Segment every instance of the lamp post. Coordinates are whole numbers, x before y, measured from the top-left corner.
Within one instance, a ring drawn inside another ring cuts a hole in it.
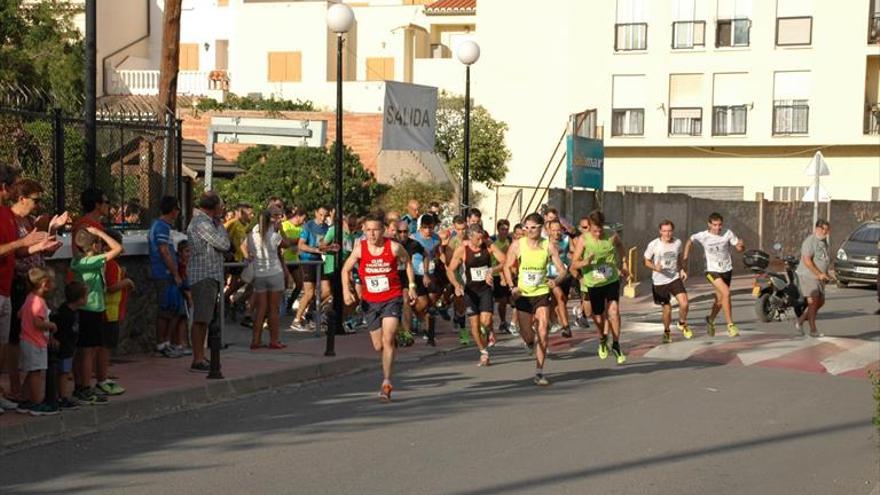
[[[343,3],[336,3],[328,8],[326,20],[329,29],[337,35],[337,67],[336,74],[337,96],[336,119],[335,164],[335,217],[333,222],[335,231],[334,243],[341,248],[333,253],[335,271],[332,275],[333,318],[328,322],[327,337],[325,356],[335,356],[335,334],[342,333],[343,298],[342,291],[341,266],[343,262],[341,246],[343,242],[343,127],[342,105],[343,97],[342,73],[343,35],[350,30],[354,22],[354,14],[351,8]]]
[[[476,62],[480,56],[480,49],[478,44],[474,41],[468,40],[459,45],[456,55],[459,61],[466,66],[465,110],[464,129],[464,161],[462,173],[461,210],[463,216],[467,217],[468,209],[470,205],[470,199],[469,195],[470,185],[469,175],[470,171],[470,75],[470,66]]]

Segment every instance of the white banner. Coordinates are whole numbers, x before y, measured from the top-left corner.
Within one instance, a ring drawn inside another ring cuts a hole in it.
[[[384,116],[382,150],[397,150],[433,152],[435,141],[437,98],[437,88],[433,87],[390,81],[385,81],[386,89],[384,105]]]

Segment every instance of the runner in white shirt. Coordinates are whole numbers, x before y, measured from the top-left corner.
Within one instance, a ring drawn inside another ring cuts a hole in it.
[[[728,336],[733,337],[739,336],[739,330],[733,321],[731,307],[730,286],[732,278],[732,261],[729,247],[734,246],[739,253],[746,249],[743,243],[731,230],[723,230],[723,217],[718,213],[712,213],[708,218],[708,230],[693,234],[686,244],[683,257],[683,266],[687,267],[687,261],[694,242],[699,243],[704,249],[706,260],[706,278],[715,287],[715,300],[710,314],[706,318],[708,336],[715,336],[715,319],[719,311],[723,308],[727,326]]]
[[[688,303],[688,297],[684,284],[687,278],[687,272],[683,269],[682,256],[682,241],[673,237],[674,223],[668,219],[662,221],[659,225],[659,237],[649,243],[644,254],[645,266],[652,270],[652,289],[654,302],[662,307],[662,321],[664,328],[663,343],[672,343],[670,328],[672,318],[671,297],[675,297],[679,304],[679,319],[677,327],[682,333],[685,339],[692,339],[693,333],[687,323]]]

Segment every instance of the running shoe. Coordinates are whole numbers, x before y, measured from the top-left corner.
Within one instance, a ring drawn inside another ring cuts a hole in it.
[[[794,326],[799,335],[804,336],[806,336],[806,332],[803,328],[802,324],[799,319],[799,318],[796,317],[794,321]]]
[[[209,373],[211,369],[210,364],[206,361],[202,361],[197,363],[193,363],[189,369],[190,372],[197,373]]]
[[[533,380],[536,386],[548,386],[550,385],[550,381],[545,377],[543,373],[536,373]]]
[[[191,356],[193,351],[189,348],[182,345],[172,345],[173,348],[175,352],[181,356]]]
[[[379,397],[380,401],[385,402],[391,402],[391,394],[394,387],[389,383],[383,383],[379,393]]]
[[[92,388],[84,388],[74,392],[74,398],[84,405],[104,405],[108,403],[107,397],[98,395]]]
[[[105,381],[97,384],[96,388],[99,394],[110,396],[122,395],[126,390],[110,379]]]
[[[681,331],[684,338],[690,340],[693,336],[693,332],[692,330],[686,322],[682,323],[680,321],[677,325],[677,328]]]
[[[37,404],[29,401],[26,401],[19,403],[16,412],[20,414],[29,414],[30,412]]]
[[[293,321],[290,326],[288,330],[292,332],[309,333],[312,331],[306,323],[302,321]]]
[[[345,334],[352,334],[356,333],[356,329],[355,327],[356,325],[353,319],[349,318],[344,324],[343,326]]]
[[[517,324],[513,323],[511,323],[508,328],[508,332],[512,335],[514,336],[518,336],[519,334],[519,328]]]
[[[505,321],[504,321],[499,324],[498,331],[500,333],[508,334],[510,333],[509,328],[509,323]]]
[[[818,331],[816,332],[810,332],[810,337],[815,338],[817,338],[824,337],[824,333]]]
[[[58,402],[59,407],[63,410],[72,410],[79,409],[80,405],[79,401],[75,399],[71,398],[61,398]]]
[[[707,326],[707,333],[709,337],[714,337],[716,332],[716,329],[715,322],[712,320],[707,316],[705,319]]]
[[[664,331],[663,336],[663,341],[662,339],[663,344],[667,344],[672,343],[672,337],[670,332],[668,331]]]
[[[573,334],[570,325],[565,325],[567,326],[562,327],[562,333],[561,335],[565,338],[572,338]]]
[[[0,410],[16,410],[19,404],[4,397],[0,396]]]
[[[598,355],[601,360],[605,360],[608,356],[609,352],[607,342],[607,336],[600,339],[598,347]]]
[[[732,338],[737,337],[739,336],[740,332],[738,328],[735,324],[731,323],[730,323],[728,324],[727,325],[727,331],[728,335]]]
[[[555,323],[551,325],[550,330],[549,329],[550,334],[554,334],[557,333],[563,329],[563,328],[559,323]]]
[[[59,414],[60,409],[58,405],[52,405],[45,403],[37,404],[30,408],[28,412],[31,416],[44,416],[55,415]]]
[[[459,330],[459,343],[463,346],[468,346],[472,343],[471,338],[468,331],[463,328]]]
[[[414,345],[414,338],[411,332],[404,330],[400,330],[397,335],[397,342],[399,346],[404,347],[408,347]]]
[[[626,361],[626,357],[625,355],[620,348],[619,345],[612,345],[612,349],[611,349],[614,354],[615,355],[617,364],[620,365],[624,364]]]
[[[182,357],[182,354],[178,353],[174,347],[170,345],[165,345],[160,348],[157,348],[157,352],[158,352],[164,357],[173,359]]]

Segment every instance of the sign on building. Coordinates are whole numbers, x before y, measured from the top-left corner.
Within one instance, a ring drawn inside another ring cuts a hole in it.
[[[568,188],[587,188],[599,190],[603,190],[604,152],[604,146],[602,140],[592,139],[576,135],[568,135],[567,140],[567,167],[566,182]]]
[[[437,94],[437,88],[433,87],[390,81],[385,82],[386,89],[384,106],[382,150],[424,151],[429,152],[434,152],[436,124]]]

